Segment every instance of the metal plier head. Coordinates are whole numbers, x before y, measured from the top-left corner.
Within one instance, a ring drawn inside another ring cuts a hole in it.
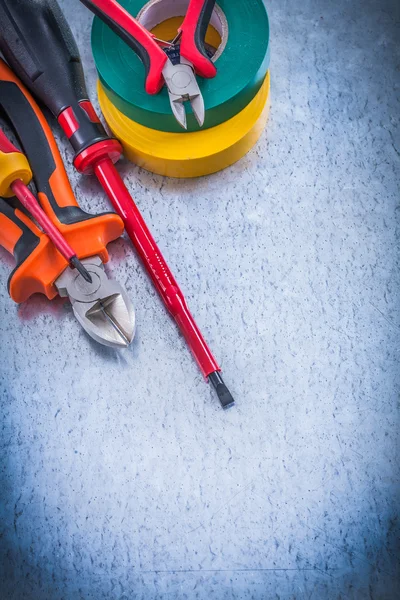
[[[67,268],[55,283],[61,297],[69,297],[75,316],[87,333],[94,339],[104,345],[112,347],[127,347],[133,340],[136,327],[135,312],[132,304],[124,288],[116,280],[110,280],[104,270],[104,266],[100,257],[96,256],[82,261],[92,278],[92,283],[87,282],[76,270]]]
[[[203,97],[198,84],[192,63],[180,55],[179,46],[173,46],[165,50],[168,59],[162,72],[168,91],[171,108],[176,119],[183,128],[187,130],[187,121],[185,107],[185,102],[190,102],[193,113],[200,127],[203,126],[205,118],[205,106]]]
[[[142,61],[146,70],[146,91],[150,94],[157,94],[166,82],[168,89],[171,107],[176,118],[182,127],[186,128],[185,102],[190,101],[195,116],[200,126],[204,124],[205,114],[204,101],[196,79],[196,74],[208,79],[216,76],[216,69],[207,52],[205,44],[205,38],[216,0],[190,0],[184,20],[178,31],[178,36],[172,43],[162,42],[162,47],[155,38],[146,28],[115,0],[81,0],[81,2],[103,21],[132,48]]]

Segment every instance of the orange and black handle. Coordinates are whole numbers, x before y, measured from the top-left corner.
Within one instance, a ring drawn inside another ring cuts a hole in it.
[[[0,60],[0,108],[11,123],[16,132],[32,171],[40,203],[45,212],[75,251],[79,259],[99,255],[105,263],[108,259],[107,244],[121,235],[123,231],[122,219],[114,213],[107,213],[97,216],[93,216],[83,211],[78,205],[68,179],[55,139],[43,114],[30,94],[6,64]],[[17,302],[21,302],[32,294],[39,291],[51,299],[58,294],[54,282],[67,266],[67,262],[54,247],[47,236],[39,235],[36,226],[33,230],[37,239],[43,240],[39,246],[46,246],[46,251],[41,256],[43,260],[42,266],[38,267],[38,260],[23,259],[24,268],[18,267],[12,275],[9,286],[11,296]],[[18,210],[17,219],[20,232],[18,239],[22,248],[33,248],[32,234],[25,231],[27,227],[32,233],[31,222],[22,212]],[[9,249],[15,249],[10,243],[8,230],[0,227],[0,244]],[[12,222],[9,212],[2,211],[3,225],[6,213],[8,223]],[[17,251],[17,258],[26,255],[27,251]],[[16,233],[16,222],[11,229]],[[30,268],[35,268],[37,272],[30,272]],[[20,224],[25,223],[25,230]],[[29,238],[29,243],[23,242]]]
[[[15,302],[20,303],[26,301],[33,293],[42,293],[51,299],[58,295],[53,283],[68,266],[68,261],[58,252],[48,236],[43,233],[24,212],[12,206],[2,198],[0,198],[0,245],[12,254],[16,261],[16,266],[8,279],[8,288],[10,295]]]

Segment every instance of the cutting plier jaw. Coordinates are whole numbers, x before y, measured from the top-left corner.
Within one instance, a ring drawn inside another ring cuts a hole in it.
[[[168,91],[171,108],[175,117],[182,128],[187,129],[187,120],[185,106],[185,102],[190,102],[193,113],[200,127],[203,126],[205,118],[205,106],[203,97],[197,81],[195,72],[192,64],[181,55],[179,64],[175,64],[168,58],[163,70],[163,75]]]
[[[87,282],[81,275],[74,270],[67,268],[55,283],[60,296],[69,298],[71,302],[75,316],[88,335],[101,344],[115,348],[123,348],[128,346],[134,338],[136,326],[135,312],[132,304],[124,288],[117,282],[108,278],[104,270],[103,264],[99,255],[82,261],[92,278],[92,283]]]
[[[144,65],[146,73],[145,88],[148,94],[157,94],[163,86],[164,80],[168,88],[171,107],[174,115],[181,126],[187,128],[186,116],[184,103],[189,101],[196,119],[201,128],[204,123],[205,114],[204,101],[197,83],[195,71],[201,77],[210,78],[216,76],[216,69],[205,48],[205,37],[215,4],[215,0],[189,0],[184,19],[176,37],[172,42],[165,42],[157,38],[116,0],[80,0],[84,5],[102,20],[137,54]],[[169,59],[171,52],[177,60],[171,63]]]

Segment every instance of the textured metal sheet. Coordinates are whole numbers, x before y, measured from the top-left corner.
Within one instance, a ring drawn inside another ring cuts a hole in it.
[[[35,298],[18,309],[7,296],[6,279],[13,262],[2,251],[0,263],[0,394],[2,421],[0,437],[0,536],[2,600],[260,599],[393,600],[399,596],[396,586],[396,504],[400,318],[399,307],[398,115],[394,1],[271,1],[267,3],[272,25],[272,107],[268,130],[247,157],[226,171],[197,181],[166,180],[123,163],[120,169],[184,289],[199,324],[224,369],[224,376],[238,403],[226,414],[200,376],[189,353],[147,279],[127,240],[112,244],[110,270],[127,288],[137,310],[138,337],[130,349],[120,352],[101,347],[87,337],[64,302]],[[91,92],[95,91],[96,75],[89,48],[90,14],[76,1],[62,0],[85,60]],[[108,208],[98,185],[69,171],[83,208],[93,211]],[[61,142],[62,156],[72,159],[66,143]]]

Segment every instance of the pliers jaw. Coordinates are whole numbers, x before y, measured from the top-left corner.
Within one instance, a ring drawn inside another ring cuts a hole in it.
[[[185,103],[189,101],[191,105],[193,113],[200,127],[203,126],[205,118],[205,106],[203,97],[197,81],[193,65],[187,60],[180,55],[180,63],[174,63],[168,58],[163,70],[163,75],[168,91],[171,108],[175,117],[182,128],[187,129],[187,120],[185,107]]]
[[[104,270],[102,260],[98,255],[82,261],[92,278],[92,283],[86,282],[81,275],[68,267],[57,280],[55,285],[61,297],[69,297],[75,316],[88,335],[101,344],[115,348],[123,348],[128,346],[134,338],[136,326],[135,313],[133,306],[124,288],[117,282],[108,278]]]
[[[207,54],[205,43],[206,32],[215,6],[215,0],[189,0],[185,17],[177,35],[172,43],[159,40],[140,22],[115,0],[82,0],[80,1],[101,19],[128,44],[139,57],[145,66],[146,74],[145,90],[150,94],[157,94],[166,82],[168,89],[171,106],[174,116],[185,130],[187,125],[184,103],[190,101],[195,118],[201,127],[204,123],[205,114],[204,101],[197,83],[195,72],[202,77],[209,78],[216,76],[216,68]]]

